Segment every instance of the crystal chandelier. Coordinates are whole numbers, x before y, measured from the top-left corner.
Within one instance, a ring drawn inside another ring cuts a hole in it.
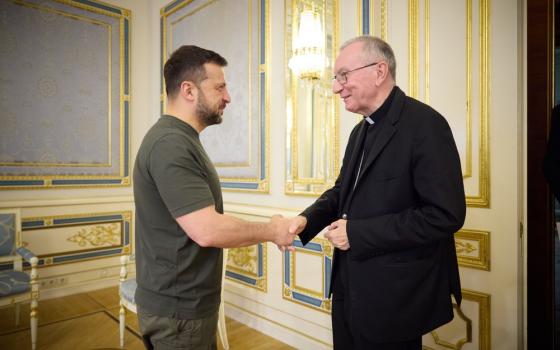
[[[323,72],[325,59],[324,52],[324,35],[319,14],[312,9],[304,9],[300,15],[299,25],[297,33],[293,38],[292,55],[288,63],[289,67],[298,78],[311,80],[320,78]]]

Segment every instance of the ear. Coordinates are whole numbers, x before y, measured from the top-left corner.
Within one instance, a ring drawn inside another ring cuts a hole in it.
[[[185,99],[190,101],[194,101],[195,100],[197,96],[198,90],[196,86],[193,82],[189,81],[183,81],[180,86],[180,96]]]
[[[389,78],[389,67],[387,62],[383,61],[378,64],[375,67],[377,74],[376,85],[379,86],[383,84],[383,82]]]

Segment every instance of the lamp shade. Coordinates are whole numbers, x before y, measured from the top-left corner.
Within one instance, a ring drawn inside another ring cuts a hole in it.
[[[301,12],[300,17],[298,30],[293,39],[292,52],[292,56],[289,61],[288,65],[297,77],[304,79],[319,79],[323,72],[325,59],[324,54],[324,35],[319,14],[312,10],[307,9]]]

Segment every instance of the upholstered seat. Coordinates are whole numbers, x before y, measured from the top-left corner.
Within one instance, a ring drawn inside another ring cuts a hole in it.
[[[123,298],[128,302],[132,304],[135,304],[135,291],[137,287],[137,284],[135,279],[129,279],[124,281],[124,282],[120,284],[120,294],[121,298]]]
[[[25,272],[10,270],[7,271],[0,271],[0,297],[3,297],[23,293],[30,291],[30,278]]]
[[[10,306],[15,305],[15,321],[16,327],[19,323],[19,311],[20,303],[30,301],[30,319],[31,339],[32,349],[36,349],[38,314],[37,308],[38,304],[39,294],[37,278],[37,272],[38,258],[29,250],[23,247],[22,248],[20,213],[18,209],[12,209],[8,210],[0,210],[0,265],[2,268],[0,271],[0,306]],[[22,260],[25,260],[30,266],[30,271],[23,271]]]
[[[120,346],[124,347],[124,335],[126,314],[126,310],[129,310],[137,314],[136,304],[134,298],[137,285],[135,278],[126,279],[128,275],[127,266],[129,260],[133,260],[134,256],[123,255],[121,258],[120,283],[119,287],[120,301],[119,321],[120,341]],[[229,350],[229,345],[227,335],[225,320],[224,303],[223,305],[223,298],[219,308],[218,329],[218,333],[224,350]],[[222,292],[223,290],[223,286],[225,270],[225,262],[224,265],[222,279]],[[224,262],[227,261],[227,250],[224,249]]]

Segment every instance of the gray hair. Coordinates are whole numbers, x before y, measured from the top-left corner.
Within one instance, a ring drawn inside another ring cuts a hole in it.
[[[393,50],[387,42],[378,37],[366,35],[362,35],[348,40],[341,45],[340,49],[341,51],[348,46],[354,43],[359,42],[363,43],[362,52],[365,58],[375,59],[380,58],[384,60],[388,63],[389,68],[389,72],[393,79],[396,80],[396,62]]]

